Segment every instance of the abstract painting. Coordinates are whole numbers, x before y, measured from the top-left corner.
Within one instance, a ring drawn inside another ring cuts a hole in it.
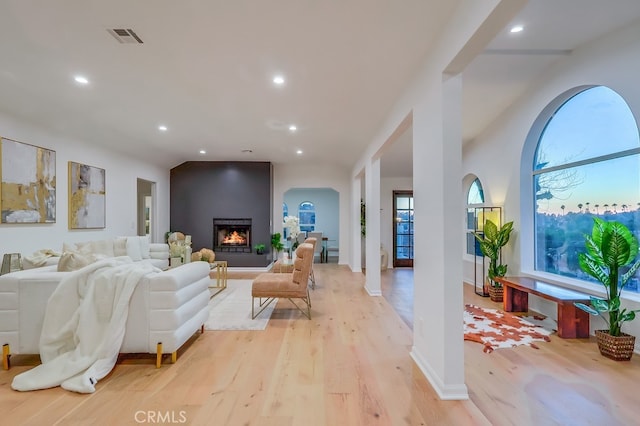
[[[0,198],[1,223],[56,223],[56,155],[55,151],[0,137],[0,173],[1,177]]]
[[[105,214],[106,202],[105,179],[105,170],[95,167],[69,161],[68,165],[69,177],[69,229],[80,229],[105,228]]]

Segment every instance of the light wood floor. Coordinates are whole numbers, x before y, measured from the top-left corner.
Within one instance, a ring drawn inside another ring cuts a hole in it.
[[[616,363],[600,356],[592,340],[562,340],[552,335],[552,342],[539,344],[540,349],[525,347],[497,350],[490,354],[483,353],[481,345],[465,341],[465,369],[471,401],[440,401],[409,357],[412,340],[412,330],[384,297],[369,297],[363,289],[364,276],[334,264],[314,265],[317,285],[312,294],[312,321],[305,319],[285,301],[280,301],[265,331],[205,331],[179,352],[178,362],[155,370],[153,357],[127,358],[118,363],[111,374],[98,383],[96,393],[89,395],[78,395],[59,388],[23,393],[10,390],[11,378],[34,365],[33,357],[13,356],[13,369],[0,372],[0,423],[10,425],[119,425],[169,422],[197,425],[586,425],[637,425],[640,415],[640,356],[627,363]],[[482,305],[495,306],[490,300],[475,296],[470,288],[465,293],[466,301]],[[392,275],[383,279],[384,286],[394,285]],[[385,288],[384,292],[402,294],[399,289]],[[405,308],[413,303],[405,300]]]

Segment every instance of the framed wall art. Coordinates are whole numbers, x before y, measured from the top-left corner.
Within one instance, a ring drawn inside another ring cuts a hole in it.
[[[56,219],[56,155],[55,151],[5,138],[0,138],[0,174],[1,178],[0,199],[1,223],[55,223]]]
[[[69,201],[69,229],[86,229],[105,228],[106,224],[105,216],[106,208],[105,170],[100,168],[69,161],[68,163]]]

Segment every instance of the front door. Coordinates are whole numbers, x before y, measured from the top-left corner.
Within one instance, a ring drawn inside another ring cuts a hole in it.
[[[393,258],[393,267],[413,267],[414,249],[414,224],[413,220],[414,216],[413,195],[413,191],[393,191],[394,221],[393,227],[394,231],[393,239],[394,243]]]

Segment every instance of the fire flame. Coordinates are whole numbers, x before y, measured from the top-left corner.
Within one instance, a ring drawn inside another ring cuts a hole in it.
[[[222,242],[222,244],[246,244],[246,238],[238,233],[237,231],[233,231],[232,233],[225,236]]]

